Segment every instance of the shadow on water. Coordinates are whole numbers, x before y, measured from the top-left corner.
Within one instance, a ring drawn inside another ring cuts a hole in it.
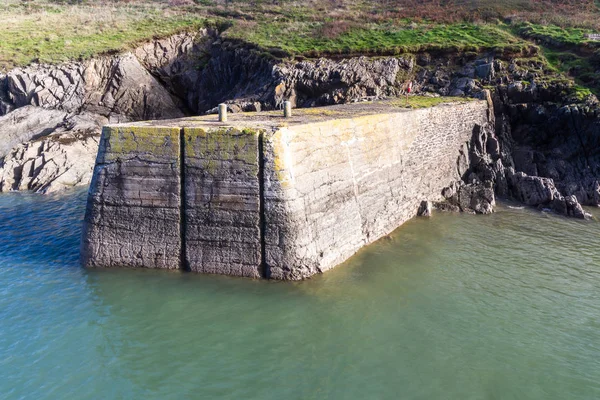
[[[87,191],[83,189],[78,189],[67,195],[45,195],[30,193],[10,193],[0,194],[0,260],[4,257],[18,257],[32,262],[47,263],[54,263],[58,266],[72,266],[77,264],[81,226],[84,214]]]

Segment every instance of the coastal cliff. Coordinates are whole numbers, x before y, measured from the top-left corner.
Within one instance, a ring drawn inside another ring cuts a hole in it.
[[[442,188],[461,178],[457,164],[461,149],[481,127],[489,123],[493,113],[487,101],[470,101],[414,110],[403,109],[389,102],[297,110],[292,118],[284,118],[273,112],[234,114],[228,123],[219,123],[214,116],[113,126],[104,129],[87,205],[82,244],[82,264],[91,267],[134,267],[184,269],[199,272],[285,280],[302,279],[327,270],[341,263],[362,247],[388,234],[417,213],[422,201],[442,201]]]
[[[285,99],[300,108],[393,98],[401,94],[404,81],[413,80],[416,95],[486,98],[485,90],[490,89],[495,107],[495,120],[482,129],[479,136],[463,149],[464,158],[477,167],[462,170],[461,179],[446,189],[447,203],[439,208],[490,212],[485,206],[464,203],[475,194],[489,198],[488,185],[500,197],[511,198],[532,206],[551,209],[565,215],[586,217],[580,205],[596,206],[600,204],[600,128],[599,105],[594,95],[581,97],[571,83],[560,79],[543,63],[534,47],[522,49],[520,53],[421,53],[396,56],[305,59],[280,59],[246,43],[223,39],[217,31],[205,29],[149,42],[127,53],[51,66],[39,65],[15,69],[0,77],[0,137],[4,138],[0,151],[0,190],[32,190],[46,193],[89,184],[101,128],[108,123],[171,118],[215,112],[217,104],[225,102],[232,113],[278,109]]]

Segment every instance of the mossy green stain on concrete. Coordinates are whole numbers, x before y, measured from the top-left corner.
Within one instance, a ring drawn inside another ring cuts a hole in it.
[[[174,127],[147,127],[131,126],[129,127],[107,127],[103,128],[103,137],[107,142],[107,150],[104,161],[107,162],[129,157],[132,155],[150,155],[156,157],[172,157],[178,159],[180,155],[179,140],[180,128]]]
[[[230,127],[222,127],[217,129],[191,128],[184,128],[184,141],[185,145],[184,152],[186,158],[196,158],[203,159],[204,167],[209,174],[214,174],[215,169],[219,167],[221,161],[240,161],[257,169],[258,149],[258,137],[261,131],[252,129],[241,129]]]

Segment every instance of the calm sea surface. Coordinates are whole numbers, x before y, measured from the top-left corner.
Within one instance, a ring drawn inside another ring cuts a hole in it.
[[[86,192],[80,191],[65,197],[18,194],[0,194],[0,399],[461,399],[600,399],[600,223],[570,220],[525,209],[502,207],[492,216],[437,214],[431,219],[417,219],[361,252],[341,267],[307,281],[295,283],[270,282],[176,272],[133,270],[84,270],[78,266],[78,245]]]

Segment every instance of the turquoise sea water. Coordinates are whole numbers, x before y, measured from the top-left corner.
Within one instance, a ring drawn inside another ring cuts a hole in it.
[[[570,220],[537,212],[503,207],[492,216],[436,214],[432,219],[413,219],[390,236],[362,251],[343,266],[308,281],[293,283],[270,282],[173,272],[137,270],[84,270],[78,266],[78,243],[86,192],[80,191],[63,198],[28,194],[0,195],[0,399],[482,399],[599,399],[600,395],[600,223]]]

